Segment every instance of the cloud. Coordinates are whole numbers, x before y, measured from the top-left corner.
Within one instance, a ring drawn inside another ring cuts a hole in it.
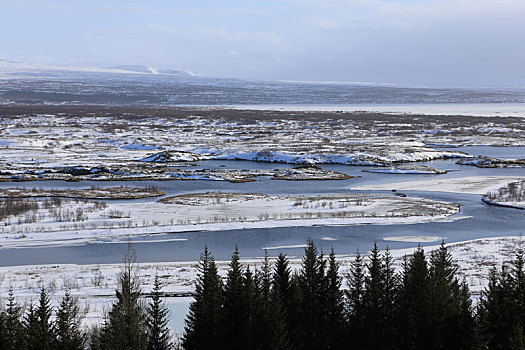
[[[270,0],[263,2],[249,2],[237,0],[225,0],[218,5],[217,1],[204,0],[197,3],[162,0],[146,3],[138,0],[94,1],[60,1],[42,2],[34,0],[16,1],[0,0],[0,31],[13,34],[0,37],[0,46],[9,58],[32,57],[41,60],[73,63],[109,65],[121,63],[134,63],[186,69],[210,75],[230,76],[268,79],[373,81],[413,85],[518,84],[525,85],[525,73],[521,67],[525,57],[525,48],[519,45],[525,35],[525,0]]]

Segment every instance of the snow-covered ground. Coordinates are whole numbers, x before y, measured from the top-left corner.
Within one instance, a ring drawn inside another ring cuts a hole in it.
[[[165,195],[165,192],[154,188],[145,188],[120,186],[118,187],[111,187],[101,188],[97,187],[85,189],[69,189],[65,190],[61,189],[42,189],[32,188],[34,189],[16,187],[8,188],[0,188],[0,198],[26,198],[49,197],[74,198],[87,199],[135,199],[152,197]]]
[[[434,168],[428,166],[418,165],[414,166],[408,165],[401,165],[397,166],[382,168],[375,168],[363,170],[363,171],[375,173],[398,174],[442,174],[447,173],[447,171]]]
[[[111,169],[113,174],[130,172],[133,168],[154,171],[186,162],[201,159],[236,159],[296,164],[309,163],[331,163],[363,165],[390,165],[397,162],[411,162],[456,157],[469,157],[463,153],[430,148],[424,144],[481,144],[516,145],[525,144],[523,125],[511,118],[495,121],[488,117],[476,121],[456,119],[453,125],[444,126],[439,118],[419,118],[415,124],[388,116],[386,120],[376,120],[371,117],[358,115],[342,118],[336,113],[324,115],[319,119],[312,118],[309,113],[302,115],[278,115],[265,119],[255,120],[211,118],[205,115],[215,112],[198,111],[199,116],[191,116],[184,118],[170,118],[158,117],[136,118],[97,116],[70,117],[66,115],[44,114],[0,119],[0,142],[2,174],[23,173],[28,170],[46,177],[46,170],[75,166],[88,168]],[[495,132],[487,134],[486,128],[494,128]],[[465,132],[465,125],[469,125],[469,133]],[[92,177],[100,177],[100,170]],[[505,126],[505,132],[501,131],[501,126]]]
[[[186,117],[165,117],[157,115],[147,117],[91,115],[71,116],[60,114],[24,115],[0,118],[0,168],[0,179],[69,179],[73,176],[97,179],[147,178],[152,179],[228,178],[228,174],[201,174],[175,168],[193,166],[198,160],[243,160],[297,164],[313,164],[330,163],[352,165],[367,165],[390,166],[396,163],[423,161],[447,158],[471,158],[465,153],[430,147],[425,145],[525,145],[525,127],[521,119],[503,118],[447,117],[443,116],[410,118],[393,115],[342,114],[333,112],[299,112],[291,113],[213,110],[177,111]]]
[[[481,116],[485,117],[498,116],[517,116],[525,118],[525,104],[519,103],[509,104],[493,103],[495,104],[487,103],[480,104],[470,103],[466,104],[446,103],[427,104],[423,103],[419,104],[383,104],[369,105],[365,104],[353,105],[338,105],[334,106],[328,105],[250,105],[249,109],[268,110],[291,111],[323,111],[366,112],[374,112],[395,114],[440,115],[463,116]],[[248,106],[238,105],[233,105],[232,108],[242,109],[246,109]]]
[[[479,168],[521,168],[525,167],[525,159],[500,159],[488,157],[480,157],[474,158],[460,160],[455,163],[462,165],[468,165],[475,166]]]
[[[443,220],[459,212],[460,207],[456,204],[414,197],[402,197],[390,194],[379,195],[366,193],[310,196],[269,196],[257,194],[214,193],[207,194],[197,193],[162,199],[162,202],[112,202],[101,206],[90,202],[80,201],[68,202],[64,209],[54,207],[51,203],[41,206],[26,220],[26,213],[18,217],[6,217],[0,223],[0,247],[15,247],[31,245],[51,245],[76,244],[101,237],[111,237],[171,232],[204,231],[212,231],[251,228],[309,226],[318,225],[403,224]]]
[[[44,285],[51,290],[54,306],[65,292],[68,288],[74,296],[78,297],[85,315],[85,324],[101,322],[103,313],[114,300],[114,292],[120,264],[88,265],[64,264],[50,265],[0,267],[0,296],[4,301],[7,296],[9,289],[13,290],[19,302],[24,303],[37,299],[40,287]],[[450,244],[448,246],[457,265],[460,278],[464,278],[468,284],[475,300],[479,297],[479,293],[486,285],[490,268],[500,266],[513,260],[519,248],[524,248],[525,242],[521,236],[488,238]],[[146,263],[138,265],[142,291],[146,293],[151,291],[155,274],[159,275],[163,283],[163,291],[172,296],[187,296],[193,291],[197,270],[197,262],[170,262],[168,263]],[[340,273],[345,277],[353,257],[347,254],[337,256],[341,264]],[[399,270],[402,257],[413,252],[414,248],[390,251],[396,259]],[[225,276],[229,261],[218,261],[219,274]],[[260,266],[262,258],[242,260],[243,265]],[[296,271],[300,266],[300,257],[291,257],[291,268]],[[287,248],[303,247],[304,243],[285,247],[268,247],[285,252]],[[438,245],[424,248],[427,254]],[[181,298],[184,303],[190,302],[191,298]],[[171,315],[180,319],[185,315]]]
[[[511,182],[500,188],[492,191],[483,196],[482,200],[489,204],[495,205],[515,208],[520,209],[525,209],[525,179],[521,179],[520,181]]]
[[[408,191],[412,190],[425,191],[432,191],[477,194],[484,194],[514,181],[522,180],[524,177],[502,176],[470,176],[466,177],[449,178],[439,179],[440,178],[433,179],[390,183],[384,184],[356,186],[351,189],[356,190],[373,191],[380,190],[392,190],[392,189]]]

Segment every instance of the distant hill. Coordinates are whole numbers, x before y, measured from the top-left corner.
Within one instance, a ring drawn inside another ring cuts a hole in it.
[[[183,70],[165,69],[159,69],[151,66],[141,65],[118,65],[109,67],[111,69],[115,69],[132,72],[148,74],[159,74],[166,75],[185,76],[189,77],[190,76],[201,76],[192,72]]]
[[[167,75],[181,77],[194,77],[201,76],[192,72],[183,70],[165,69],[158,69],[150,66],[140,65],[120,65],[106,68],[94,67],[62,66],[51,66],[47,65],[31,64],[20,62],[11,61],[0,58],[0,78],[38,77],[54,76],[64,74],[84,73],[121,74],[138,74],[142,75],[146,74],[163,75]]]

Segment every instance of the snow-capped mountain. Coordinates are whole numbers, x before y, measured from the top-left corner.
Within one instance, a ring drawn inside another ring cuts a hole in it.
[[[165,69],[158,69],[150,66],[136,65],[120,65],[106,68],[94,67],[65,66],[43,65],[11,61],[3,59],[0,59],[0,78],[18,78],[41,77],[56,77],[63,74],[68,75],[79,73],[123,74],[168,75],[182,77],[194,77],[201,76],[192,72],[183,70]]]
[[[0,60],[0,104],[85,104],[118,105],[215,105],[229,106],[242,105],[259,106],[277,105],[332,106],[359,105],[440,104],[525,103],[525,89],[408,88],[403,87],[362,83],[306,82],[282,81],[260,81],[239,79],[204,77],[182,70],[160,69],[149,66],[135,65],[121,65],[107,68],[62,66],[49,66]]]
[[[192,77],[201,76],[201,75],[185,70],[164,69],[160,68],[156,68],[151,66],[139,65],[118,65],[116,66],[109,67],[109,69],[116,69],[124,71],[139,73],[147,74],[166,75],[183,76],[188,77]]]

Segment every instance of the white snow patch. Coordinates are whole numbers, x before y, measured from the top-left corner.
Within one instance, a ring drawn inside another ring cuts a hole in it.
[[[408,242],[415,243],[422,242],[426,243],[438,241],[441,237],[433,236],[393,236],[389,237],[384,237],[383,240],[387,241],[404,242]]]

